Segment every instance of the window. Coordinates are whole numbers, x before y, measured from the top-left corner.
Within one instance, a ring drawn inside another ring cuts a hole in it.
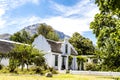
[[[68,51],[68,45],[66,43],[65,48],[65,52],[67,55]]]
[[[58,55],[55,55],[55,66],[58,66]]]

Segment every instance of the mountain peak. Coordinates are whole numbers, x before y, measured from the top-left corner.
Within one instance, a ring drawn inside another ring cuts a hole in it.
[[[28,32],[31,34],[29,35],[35,35],[33,34],[37,33],[37,28],[42,24],[48,25],[44,23],[39,24],[41,23],[37,23],[37,24],[30,25],[24,28],[23,29]],[[55,31],[58,35],[60,38],[60,39],[64,39],[66,37],[70,38],[68,37],[71,37],[67,35],[60,31],[56,30]]]

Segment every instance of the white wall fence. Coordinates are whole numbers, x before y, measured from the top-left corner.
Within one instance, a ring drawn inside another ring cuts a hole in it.
[[[108,76],[120,76],[120,72],[108,72],[96,71],[72,71],[71,69],[70,73],[73,74],[84,74],[91,75],[95,75]]]

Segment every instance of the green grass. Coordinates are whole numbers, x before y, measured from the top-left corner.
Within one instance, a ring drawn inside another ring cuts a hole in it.
[[[48,78],[44,76],[36,75],[23,75],[9,74],[0,74],[0,80],[119,80],[119,79],[111,77],[100,76],[86,75],[79,75],[65,74],[61,74],[53,75],[53,77],[52,78]]]

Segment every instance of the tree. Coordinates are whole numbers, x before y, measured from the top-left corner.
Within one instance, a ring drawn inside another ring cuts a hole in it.
[[[31,59],[32,57],[32,62],[37,66],[44,66],[45,64],[45,60],[44,56],[43,58],[44,54],[43,52],[36,49],[33,49],[32,52]]]
[[[23,43],[30,44],[32,43],[32,39],[29,33],[24,30],[23,30],[20,32],[14,33],[10,38],[10,40]]]
[[[73,56],[69,55],[71,56],[68,56],[68,63],[69,69],[72,67],[70,67],[72,64]]]
[[[79,55],[89,55],[94,54],[94,47],[92,43],[92,41],[91,41],[87,38],[84,37],[79,34],[80,33],[75,32],[69,40],[70,43],[74,46],[77,51]]]
[[[44,36],[45,38],[57,41],[59,40],[59,37],[55,31],[51,26],[45,24],[41,24],[38,28],[37,33],[38,31],[38,35],[40,35],[40,34]]]
[[[59,39],[58,35],[54,32],[49,32],[47,36],[47,38],[55,41],[58,41]]]
[[[16,67],[21,65],[21,69],[23,72],[23,69],[26,63],[28,66],[28,64],[30,60],[30,56],[32,48],[32,47],[29,46],[24,44],[19,44],[21,45],[15,45],[15,47],[9,54],[10,62],[11,64],[12,62],[11,67],[13,63],[13,67],[15,64],[16,66],[15,69]],[[18,65],[16,65],[16,64],[17,64]]]
[[[101,52],[99,53],[101,53],[100,57],[104,60],[103,65],[105,65],[112,70],[112,69],[116,69],[116,68],[120,67],[120,64],[116,64],[119,63],[120,63],[119,56],[120,58],[120,49],[119,51],[120,45],[119,46],[120,42],[120,36],[119,38],[120,34],[120,4],[119,6],[120,0],[96,0],[96,4],[98,5],[100,12],[101,13],[96,14],[94,18],[94,21],[91,22],[90,27],[93,31],[93,32],[96,36],[97,40],[97,46],[100,50]]]
[[[120,0],[95,0],[95,2],[99,8],[99,10],[102,11],[100,12],[105,14],[108,13],[119,16],[120,18],[120,4],[119,6]]]
[[[34,63],[35,65],[36,63],[35,64],[35,59],[38,60],[38,59],[35,58],[41,58],[39,60],[39,63],[37,64],[43,64],[45,61],[43,57],[43,54],[39,51],[33,48],[33,46],[28,45],[24,44],[20,44],[18,45],[19,44],[15,45],[15,47],[10,53],[9,51],[10,65],[10,69],[13,71],[15,71],[13,70],[19,66],[21,66],[21,70],[23,71],[25,65],[27,65],[27,71],[28,69],[28,65],[30,65]]]

